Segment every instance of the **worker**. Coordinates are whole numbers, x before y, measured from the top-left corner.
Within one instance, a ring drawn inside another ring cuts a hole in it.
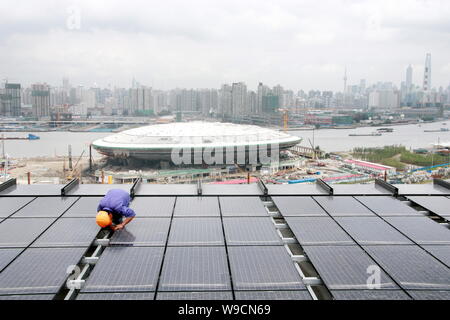
[[[130,207],[129,209],[129,204],[131,199],[129,195],[126,191],[119,189],[110,189],[107,193],[102,199],[99,204],[97,210],[97,216],[96,220],[98,225],[103,228],[107,227],[111,227],[114,231],[123,229],[125,225],[131,222],[134,218],[136,214]]]

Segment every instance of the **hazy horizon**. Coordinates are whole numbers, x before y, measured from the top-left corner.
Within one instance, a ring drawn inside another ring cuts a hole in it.
[[[273,86],[280,84],[287,89],[342,91],[344,70],[347,66],[347,85],[358,84],[362,78],[370,84],[380,81],[392,82],[397,85],[405,79],[406,69],[410,63],[413,67],[413,83],[421,86],[426,52],[432,53],[432,87],[447,87],[450,83],[450,2],[441,0],[430,1],[340,0],[302,1],[229,1],[225,3],[208,1],[68,1],[42,0],[37,3],[33,1],[4,2],[0,4],[0,78],[26,86],[36,82],[46,82],[53,85],[61,85],[63,77],[68,77],[72,85],[129,87],[133,77],[142,84],[165,90],[173,88],[218,88],[224,83],[244,81],[251,90],[260,82]]]

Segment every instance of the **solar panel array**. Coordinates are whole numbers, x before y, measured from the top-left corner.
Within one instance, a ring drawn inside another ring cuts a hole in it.
[[[312,298],[284,244],[255,186],[236,189],[204,186],[206,196],[196,196],[194,186],[179,186],[175,194],[169,186],[142,185],[139,190],[154,196],[137,196],[130,205],[139,216],[123,230],[116,231],[76,297],[82,300],[148,300],[217,299],[274,300],[279,299],[308,300]],[[298,186],[274,186],[267,186],[272,199],[324,285],[335,299],[450,299],[450,232],[447,225],[440,224],[381,189],[365,187],[353,193],[349,186],[336,188],[336,195],[329,196],[315,184],[305,189]],[[80,185],[67,197],[60,197],[53,187],[45,187],[42,193],[20,186],[0,198],[0,299],[54,299],[70,275],[70,266],[78,265],[100,231],[93,220],[100,198],[112,186],[103,186],[99,189],[89,185]],[[445,205],[450,199],[443,195],[422,196],[418,193],[408,199],[445,219],[448,214]],[[438,197],[437,203],[428,199]]]
[[[450,232],[448,224],[441,224],[408,205],[408,201],[402,201],[390,196],[381,195],[377,196],[315,196],[311,197],[299,196],[273,197],[274,203],[278,208],[320,277],[335,299],[343,300],[376,299],[449,299],[450,289]],[[450,200],[443,196],[414,196],[408,198],[436,214],[445,216]],[[433,198],[440,198],[438,202],[433,202]],[[326,213],[321,213],[316,204]]]

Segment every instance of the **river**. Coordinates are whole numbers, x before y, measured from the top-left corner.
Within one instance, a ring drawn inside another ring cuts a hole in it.
[[[314,135],[314,144],[327,152],[349,151],[355,147],[380,147],[386,145],[403,145],[408,148],[431,147],[432,143],[443,142],[450,142],[450,131],[446,132],[434,132],[428,133],[423,130],[437,130],[448,127],[441,122],[418,124],[394,126],[390,127],[395,131],[391,133],[383,133],[382,136],[349,136],[350,133],[357,134],[370,133],[375,131],[378,127],[366,127],[354,129],[327,129],[296,131],[288,131],[289,134],[299,136],[303,138],[302,145],[310,146],[309,140],[313,142]],[[63,156],[68,154],[68,145],[72,145],[72,154],[78,157],[84,150],[84,155],[88,156],[89,148],[89,144],[93,141],[112,134],[113,133],[89,132],[29,132],[39,136],[42,139],[33,141],[23,140],[9,140],[5,141],[5,150],[9,157],[14,158],[42,157]],[[8,132],[3,135],[13,137],[25,137],[28,133],[20,132]],[[98,155],[94,150],[93,154],[96,158]]]

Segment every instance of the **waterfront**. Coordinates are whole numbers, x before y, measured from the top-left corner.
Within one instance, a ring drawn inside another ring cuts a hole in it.
[[[450,131],[444,132],[424,132],[424,130],[437,130],[447,126],[438,121],[434,123],[422,123],[420,126],[416,124],[395,126],[389,127],[395,130],[391,133],[383,133],[382,136],[357,136],[349,137],[350,133],[360,134],[374,132],[378,127],[364,127],[353,129],[324,129],[314,130],[314,144],[327,152],[340,152],[349,151],[355,147],[381,147],[387,145],[403,145],[408,148],[429,148],[433,143],[450,141]],[[11,140],[5,141],[6,152],[10,158],[27,158],[44,157],[67,156],[68,152],[68,145],[72,145],[72,154],[77,157],[84,151],[84,157],[89,154],[89,144],[95,140],[113,134],[102,132],[34,132],[42,139],[33,141],[23,140]],[[299,131],[289,131],[290,134],[299,136],[303,138],[302,145],[310,146],[308,139],[313,141],[313,130],[303,130]],[[24,137],[28,133],[20,132],[7,132],[3,134],[7,137]],[[100,156],[93,150],[94,157]]]

